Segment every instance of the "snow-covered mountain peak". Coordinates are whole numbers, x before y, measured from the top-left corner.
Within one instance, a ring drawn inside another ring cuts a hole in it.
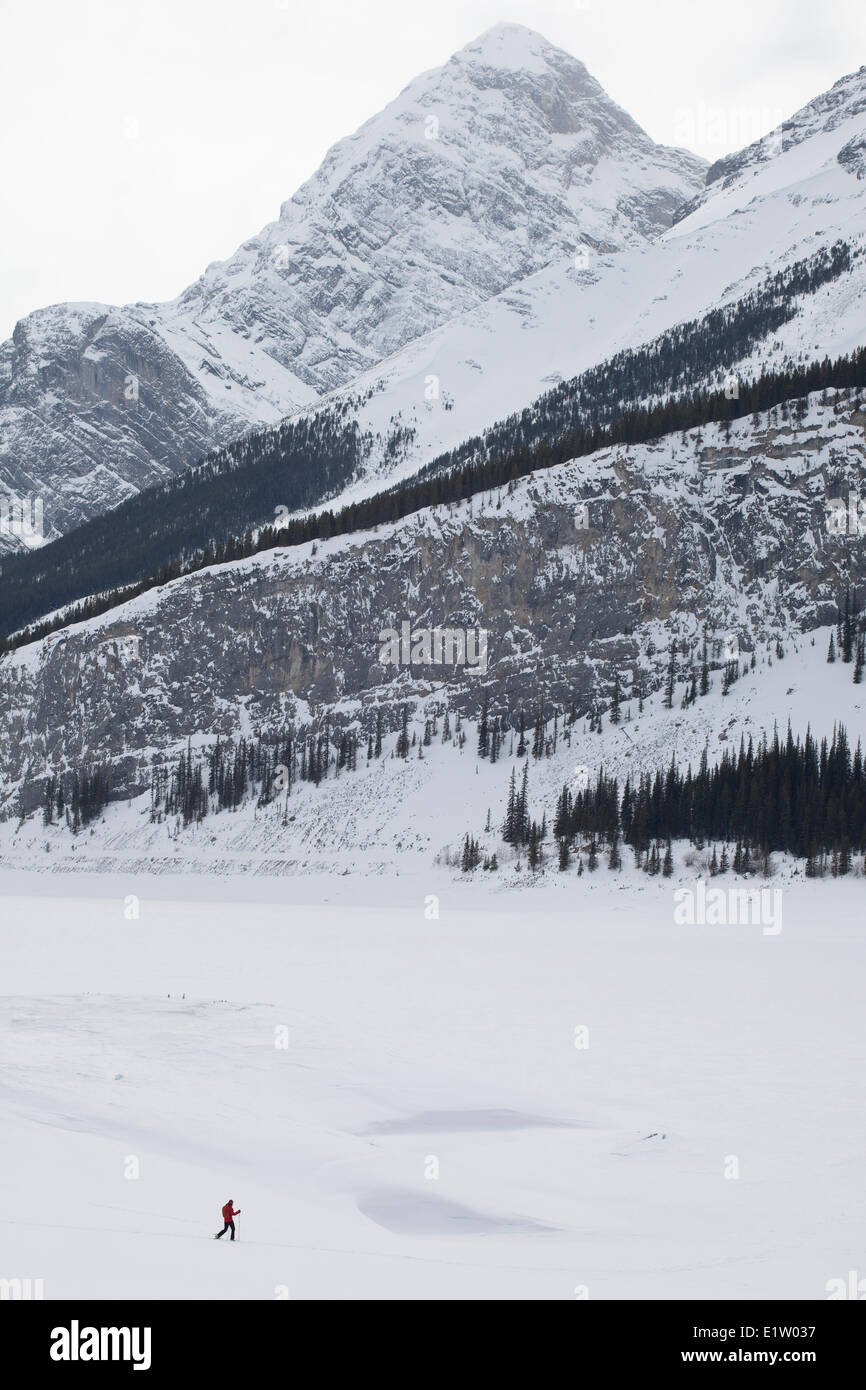
[[[290,252],[314,230],[336,238],[335,251],[374,251],[402,216],[432,217],[425,254],[436,260],[442,240],[450,246],[480,225],[496,227],[496,239],[517,243],[520,275],[534,271],[585,238],[614,249],[644,240],[665,226],[687,187],[701,178],[704,166],[696,156],[655,145],[633,120],[611,100],[583,64],[522,25],[497,25],[439,67],[419,75],[377,115],[330,149],[317,172],[281,207],[279,220],[242,245],[228,262],[214,264],[183,298],[183,303],[208,294],[209,283],[224,289],[233,277],[266,272],[275,247],[286,243]],[[511,282],[515,273],[497,252],[498,274],[492,265],[479,264],[482,284],[465,287],[475,302]]]
[[[497,25],[438,68],[418,76],[383,110],[328,152],[319,170],[282,207],[278,219],[247,240],[225,261],[214,263],[176,301],[165,305],[57,307],[28,316],[0,351],[0,491],[44,497],[48,534],[64,531],[200,458],[210,448],[317,402],[321,394],[346,386],[402,348],[583,247],[609,252],[645,245],[670,226],[677,210],[700,190],[706,165],[695,156],[656,145],[606,94],[582,64],[521,25]]]
[[[452,63],[463,61],[480,61],[503,68],[519,68],[527,72],[533,63],[544,65],[548,51],[554,47],[543,35],[523,24],[513,24],[509,21],[500,21],[467,43],[452,56]]]
[[[583,64],[566,52],[549,42],[544,36],[524,25],[508,22],[500,22],[488,29],[455,53],[450,61],[454,63],[476,64],[527,73],[548,71],[552,61],[557,64],[562,60],[575,67],[583,68]]]
[[[522,26],[500,24],[441,66],[420,75],[377,115],[330,149],[318,171],[282,206],[278,220],[244,243],[227,262],[214,264],[178,301],[179,312],[205,322],[216,316],[253,335],[266,351],[316,390],[332,389],[425,331],[492,296],[584,243],[608,251],[643,244],[670,224],[676,211],[699,187],[705,166],[695,155],[658,146],[609,97],[581,63]]]

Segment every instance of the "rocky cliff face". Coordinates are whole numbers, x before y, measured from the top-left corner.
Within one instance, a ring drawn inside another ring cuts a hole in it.
[[[501,25],[411,84],[385,110],[331,150],[316,175],[282,206],[280,217],[168,305],[58,305],[27,316],[0,350],[0,493],[43,497],[46,532],[60,534],[140,488],[181,471],[209,448],[309,404],[414,339],[584,244],[607,251],[643,244],[671,224],[676,208],[697,193],[705,165],[693,155],[657,146],[611,101],[581,63],[521,26]],[[21,539],[0,534],[0,546],[16,546]]]
[[[1,449],[0,458],[0,497],[43,498],[45,535],[66,531],[104,510],[112,508],[137,491],[177,474],[207,451],[216,438],[226,443],[244,429],[244,417],[228,409],[215,409],[204,388],[165,341],[153,323],[141,315],[99,306],[57,306],[18,322],[11,340],[0,348]],[[18,548],[15,527],[0,531],[0,551]]]
[[[704,622],[717,645],[735,637],[742,650],[834,620],[841,589],[866,578],[862,539],[866,526],[866,411],[855,401],[829,391],[802,411],[775,409],[770,415],[630,449],[618,448],[534,475],[505,492],[458,507],[426,511],[380,531],[256,557],[178,581],[106,615],[6,657],[0,665],[0,803],[6,814],[36,805],[47,770],[112,762],[118,787],[146,787],[151,765],[191,737],[195,740],[307,722],[329,705],[335,722],[358,720],[367,731],[375,705],[383,705],[393,728],[404,700],[442,698],[454,708],[477,714],[484,691],[498,711],[533,710],[540,695],[583,712],[607,705],[616,668],[626,697],[661,681],[674,635],[680,643],[679,670],[699,663]],[[487,631],[487,673],[415,661],[409,666],[383,665],[381,633],[406,621],[419,627]],[[838,526],[839,496],[849,499],[846,525]]]

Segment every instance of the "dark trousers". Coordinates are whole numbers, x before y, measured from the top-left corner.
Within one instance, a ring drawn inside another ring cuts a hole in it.
[[[231,1236],[230,1238],[233,1242],[235,1238],[235,1228],[233,1220],[229,1220],[225,1222],[222,1232],[217,1233],[216,1238],[219,1239],[225,1234],[227,1230],[231,1229]]]

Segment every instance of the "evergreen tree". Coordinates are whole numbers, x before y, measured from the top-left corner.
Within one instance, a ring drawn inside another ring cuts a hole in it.
[[[407,758],[409,753],[410,743],[408,732],[408,706],[403,703],[401,715],[401,731],[397,741],[396,750],[397,756],[403,759]]]
[[[854,632],[854,626],[851,603],[850,584],[846,588],[842,624],[842,641],[841,646],[843,663],[850,663],[852,659]]]
[[[533,820],[530,830],[528,845],[528,861],[530,869],[534,871],[538,868],[541,860],[540,838],[538,828]]]
[[[527,843],[529,832],[528,807],[528,765],[524,764],[521,787],[516,800],[515,811],[515,826],[516,844],[522,845]]]
[[[609,715],[610,723],[615,726],[620,722],[620,700],[621,696],[620,687],[620,682],[618,670],[614,671],[614,681],[610,712]]]
[[[510,780],[508,801],[506,814],[502,829],[502,839],[509,844],[514,845],[519,844],[517,824],[517,803],[516,776],[514,768],[512,768]]]
[[[710,687],[709,674],[707,632],[705,626],[703,640],[700,685],[699,693],[702,698],[707,695]]]
[[[543,707],[540,709],[535,722],[532,751],[532,756],[539,759],[542,755],[544,750],[544,722]]]
[[[498,759],[501,745],[502,737],[500,721],[498,715],[494,720],[491,728],[490,737],[490,750],[489,755],[491,763],[496,763]]]
[[[838,870],[839,876],[845,876],[851,872],[852,864],[852,857],[850,840],[847,835],[843,837],[839,852]]]
[[[478,745],[477,750],[479,758],[487,758],[489,750],[488,709],[488,697],[486,692],[483,699],[481,714],[478,731]]]
[[[670,877],[673,872],[673,863],[671,839],[669,837],[667,841],[662,870],[663,877]]]
[[[523,757],[526,755],[525,728],[525,721],[522,709],[519,716],[519,740],[517,750],[517,757]]]
[[[664,708],[670,710],[673,706],[673,700],[675,681],[676,659],[676,641],[674,641],[671,646],[670,654],[665,687],[665,693],[663,702]]]

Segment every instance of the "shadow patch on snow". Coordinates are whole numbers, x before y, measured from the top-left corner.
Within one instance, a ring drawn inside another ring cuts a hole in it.
[[[358,1210],[376,1224],[396,1234],[406,1236],[477,1235],[553,1232],[558,1229],[524,1216],[497,1217],[484,1214],[464,1205],[437,1196],[397,1190],[381,1190],[369,1194],[358,1201]]]
[[[583,1127],[572,1122],[531,1115],[508,1109],[487,1109],[459,1111],[428,1111],[405,1117],[374,1122],[363,1134],[368,1135],[388,1135],[421,1133],[498,1132],[523,1130],[533,1128],[578,1128]]]

